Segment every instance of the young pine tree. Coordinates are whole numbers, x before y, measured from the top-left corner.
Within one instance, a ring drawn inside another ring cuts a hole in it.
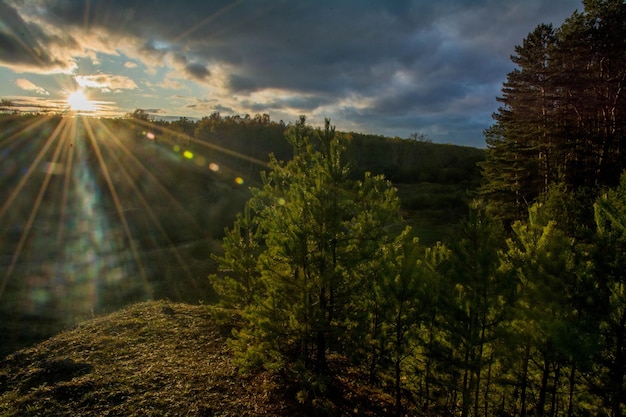
[[[233,343],[242,362],[250,366],[298,368],[323,374],[327,371],[327,356],[329,352],[345,351],[364,340],[367,299],[371,298],[376,257],[380,249],[391,237],[389,227],[401,223],[398,198],[389,182],[380,177],[367,175],[360,181],[350,180],[348,167],[342,160],[344,138],[336,133],[327,120],[324,130],[309,128],[303,118],[288,130],[286,135],[294,150],[294,159],[285,163],[271,158],[268,172],[263,175],[263,187],[255,190],[248,204],[250,220],[243,216],[240,221],[254,227],[253,240],[261,243],[259,248],[244,243],[235,230],[226,237],[241,243],[225,247],[224,260],[248,259],[239,252],[251,254],[249,265],[254,265],[250,272],[243,265],[239,275],[252,277],[255,281],[251,302],[243,309],[247,324],[237,335]]]
[[[619,186],[610,190],[599,198],[595,206],[597,229],[596,277],[602,300],[600,327],[602,333],[603,353],[599,361],[602,378],[600,383],[603,395],[610,407],[611,417],[622,417],[625,413],[624,407],[626,392],[624,385],[624,380],[626,373],[626,217],[626,173],[622,178]]]
[[[387,357],[392,365],[392,376],[395,398],[396,415],[402,415],[402,402],[403,380],[407,378],[406,361],[420,351],[421,334],[436,302],[437,294],[435,290],[439,277],[437,268],[448,255],[448,250],[442,245],[437,245],[431,248],[422,248],[418,243],[418,238],[410,238],[410,228],[406,228],[395,241],[383,248],[382,255],[383,260],[381,278],[375,285],[376,304],[380,310],[381,328],[378,338],[382,343],[381,356]]]

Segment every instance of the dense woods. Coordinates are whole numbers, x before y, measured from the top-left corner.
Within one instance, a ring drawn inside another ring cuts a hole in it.
[[[496,123],[485,132],[488,147],[487,160],[482,166],[485,183],[481,193],[490,200],[490,210],[503,219],[520,219],[528,206],[553,184],[563,184],[569,190],[588,197],[587,204],[591,203],[603,186],[616,186],[625,167],[624,138],[626,127],[626,101],[624,97],[624,85],[626,81],[626,8],[622,1],[589,0],[584,2],[585,11],[572,14],[558,29],[546,24],[539,25],[517,48],[511,58],[517,68],[508,75],[499,100],[502,105],[494,116]]]
[[[541,23],[511,57],[517,68],[507,77],[494,125],[486,131],[487,159],[481,164],[484,182],[465,219],[456,228],[456,239],[423,246],[410,230],[401,226],[396,189],[383,179],[350,169],[344,150],[349,139],[334,132],[327,122],[325,130],[305,128],[302,121],[286,130],[295,154],[290,162],[271,161],[267,175],[226,237],[224,256],[218,258],[220,273],[212,278],[226,305],[241,308],[247,325],[234,336],[232,344],[245,369],[266,368],[286,373],[301,383],[300,400],[323,405],[328,383],[327,357],[340,353],[369,371],[371,381],[395,394],[397,416],[417,410],[437,415],[486,416],[624,416],[624,375],[626,368],[626,306],[623,257],[626,210],[626,162],[623,152],[626,102],[622,92],[626,71],[626,6],[621,0],[585,1],[585,12],[576,12],[558,29]]]
[[[469,216],[457,226],[456,241],[423,246],[401,223],[398,198],[391,183],[366,174],[361,180],[352,180],[341,157],[343,137],[328,126],[315,130],[298,123],[287,131],[296,156],[290,162],[271,161],[267,174],[224,240],[225,255],[217,258],[221,271],[211,279],[225,306],[241,309],[246,324],[231,341],[243,370],[266,369],[283,372],[301,383],[300,400],[322,405],[329,381],[327,358],[340,353],[369,372],[370,380],[395,393],[397,416],[419,407],[443,415],[596,415],[599,411],[615,417],[623,414],[623,402],[625,317],[622,268],[626,181],[596,199],[594,229],[587,242],[576,238],[568,232],[564,202],[576,203],[565,188],[550,188],[527,211],[527,217],[506,227],[478,201],[469,208]]]

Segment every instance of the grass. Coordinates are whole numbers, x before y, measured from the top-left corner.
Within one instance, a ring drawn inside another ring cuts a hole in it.
[[[109,315],[93,319],[36,345],[8,356],[0,362],[0,416],[199,416],[274,416],[321,415],[321,411],[298,403],[294,389],[277,375],[263,372],[242,375],[233,363],[226,339],[238,322],[232,313],[212,307],[200,305],[176,304],[160,301],[136,304]],[[362,383],[358,370],[349,368],[339,370],[341,361],[334,364],[337,377],[333,383],[332,398],[324,402],[325,413],[341,416],[367,416],[380,415],[391,409],[389,397]]]

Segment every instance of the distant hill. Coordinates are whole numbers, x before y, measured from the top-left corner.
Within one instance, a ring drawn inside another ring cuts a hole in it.
[[[161,301],[136,304],[109,315],[92,319],[37,345],[10,355],[0,362],[0,416],[48,416],[96,417],[105,416],[276,416],[321,415],[320,410],[297,402],[294,389],[279,377],[264,373],[241,376],[233,364],[225,339],[237,321],[230,313],[206,306],[195,306]],[[341,375],[333,383],[332,397],[324,402],[324,411],[329,415],[356,416],[380,416],[392,409],[390,397],[364,383],[356,369],[334,369]],[[332,366],[339,367],[341,362],[335,359]]]

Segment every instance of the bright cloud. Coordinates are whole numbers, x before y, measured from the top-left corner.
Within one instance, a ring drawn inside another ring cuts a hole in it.
[[[49,92],[45,90],[45,89],[41,87],[36,85],[30,81],[26,79],[21,78],[16,80],[15,84],[22,90],[34,92],[41,95],[49,95]]]
[[[125,76],[106,74],[96,74],[92,75],[78,75],[74,77],[76,81],[81,87],[99,89],[107,92],[121,90],[136,89],[137,87],[136,83],[131,79]]]

